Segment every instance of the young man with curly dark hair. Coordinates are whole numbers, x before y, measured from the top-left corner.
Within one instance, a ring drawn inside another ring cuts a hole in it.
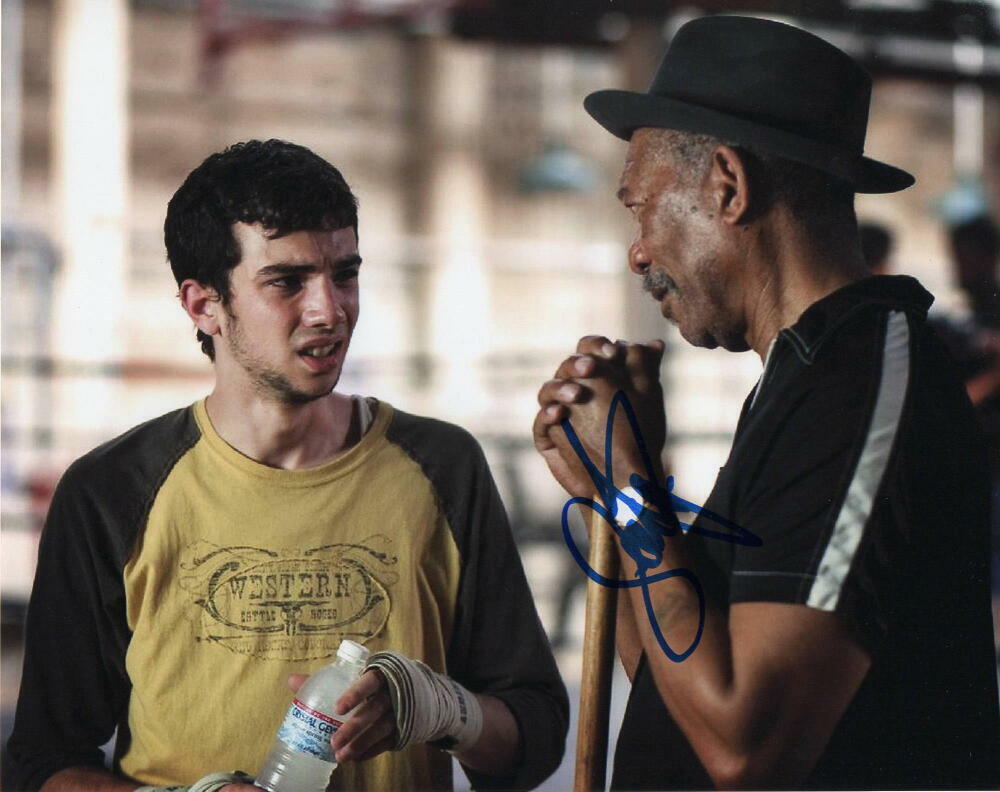
[[[476,440],[455,426],[406,414],[385,402],[336,391],[360,310],[357,202],[338,170],[302,146],[273,140],[238,144],[208,158],[192,172],[170,202],[165,225],[166,247],[181,301],[215,370],[215,386],[206,399],[141,425],[81,458],[64,474],[48,515],[28,617],[25,670],[10,750],[22,789],[68,790],[253,789],[245,775],[217,771],[258,771],[292,698],[286,686],[332,661],[342,638],[364,643],[381,660],[331,706],[341,718],[340,729],[316,748],[325,760],[339,762],[331,783],[345,789],[450,789],[452,752],[478,788],[530,789],[552,772],[561,760],[567,724],[567,698],[538,618],[493,480]],[[113,769],[103,769],[101,747],[117,731]]]

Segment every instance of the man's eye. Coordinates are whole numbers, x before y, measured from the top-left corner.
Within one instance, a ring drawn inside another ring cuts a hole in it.
[[[334,280],[339,283],[348,282],[357,278],[359,274],[359,268],[355,267],[346,269],[338,270],[334,276]]]
[[[291,276],[284,277],[273,279],[267,283],[271,285],[283,290],[288,291],[296,290],[301,287],[301,281],[298,277]]]

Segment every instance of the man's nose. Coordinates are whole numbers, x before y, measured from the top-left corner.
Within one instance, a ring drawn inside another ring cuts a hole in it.
[[[316,278],[308,287],[303,313],[303,321],[307,326],[316,327],[333,327],[340,323],[346,321],[346,313],[339,297],[335,285],[329,280],[325,278]]]
[[[641,237],[638,233],[633,239],[629,246],[628,253],[628,261],[631,271],[639,275],[645,274],[650,266],[651,262],[645,251]]]

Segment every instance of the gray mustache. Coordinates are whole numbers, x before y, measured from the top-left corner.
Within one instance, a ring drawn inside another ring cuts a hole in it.
[[[642,283],[643,290],[652,293],[663,294],[676,289],[676,283],[663,269],[656,269],[647,271],[643,276]]]

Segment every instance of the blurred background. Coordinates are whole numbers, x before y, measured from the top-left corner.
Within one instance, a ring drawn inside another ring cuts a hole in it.
[[[703,503],[728,449],[742,401],[761,371],[755,355],[699,351],[684,344],[626,268],[629,216],[613,199],[626,145],[603,131],[581,109],[583,95],[607,86],[645,90],[667,42],[681,23],[704,13],[753,13],[788,21],[825,37],[863,62],[876,79],[866,153],[917,174],[917,186],[894,196],[859,196],[858,215],[872,225],[873,266],[917,276],[937,297],[933,310],[967,369],[971,391],[996,439],[998,335],[995,214],[1000,198],[1000,0],[705,0],[696,6],[659,0],[2,0],[2,589],[2,739],[9,735],[20,672],[21,625],[33,574],[38,537],[53,485],[72,459],[135,424],[198,399],[210,389],[213,373],[176,298],[161,237],[166,203],[188,172],[209,154],[237,140],[278,137],[307,145],[339,167],[360,199],[360,249],[365,259],[361,316],[340,388],[462,424],[484,444],[507,505],[542,617],[577,702],[584,579],[561,542],[559,518],[564,498],[529,445],[536,390],[584,333],[668,343],[663,369],[670,434],[667,452],[679,496]],[[569,763],[544,788],[569,789]],[[954,228],[971,229],[973,243],[954,244]],[[617,680],[614,707],[620,711],[624,686]]]

